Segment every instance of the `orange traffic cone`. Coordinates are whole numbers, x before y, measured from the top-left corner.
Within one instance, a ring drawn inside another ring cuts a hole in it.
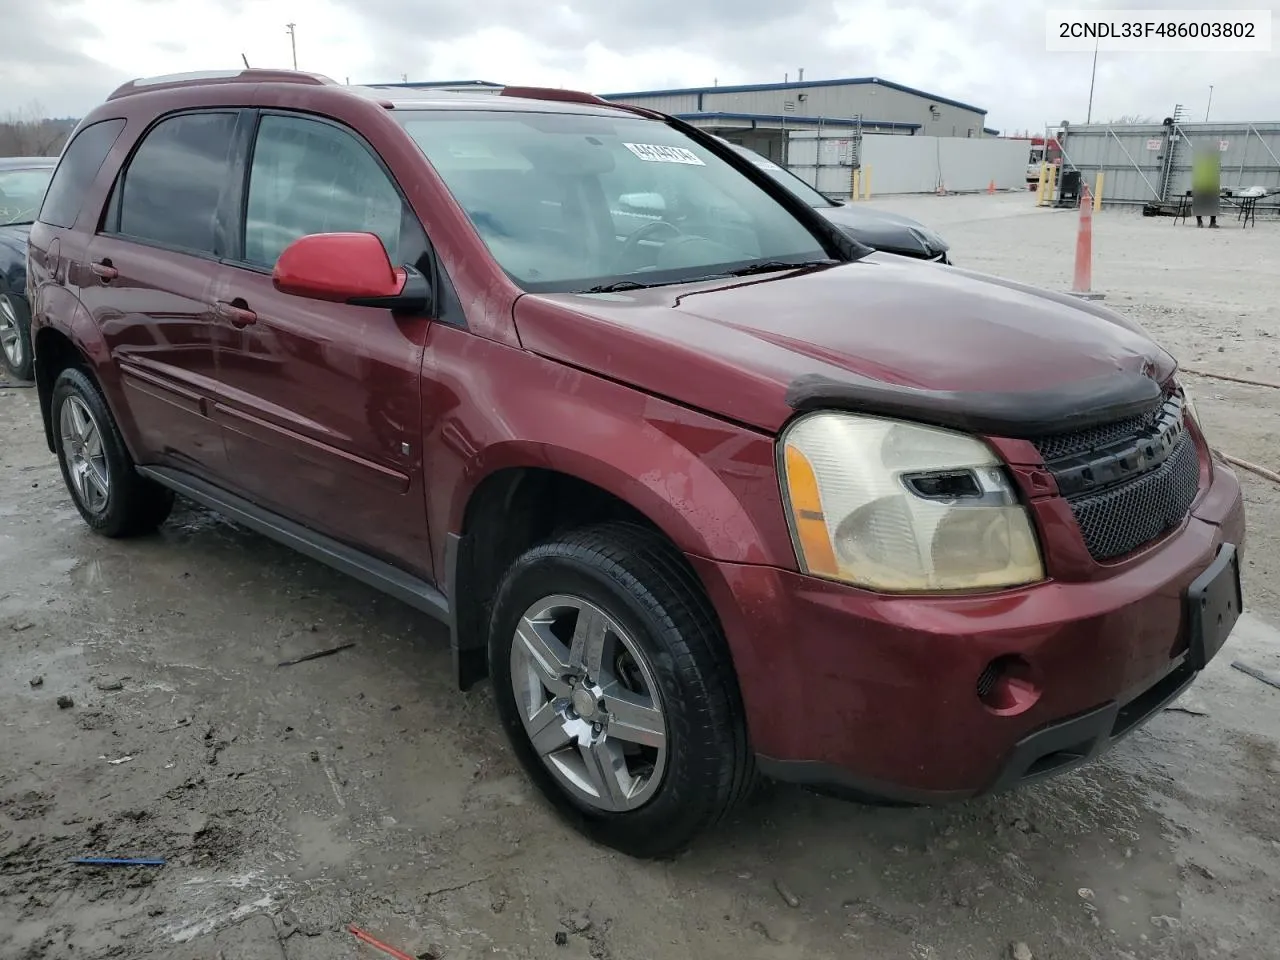
[[[994,179],[989,181],[989,185],[986,192],[990,195],[996,194],[996,188],[995,184]]]
[[[1092,290],[1091,278],[1092,274],[1092,195],[1086,184],[1082,187],[1079,204],[1080,210],[1072,294],[1078,298],[1090,300],[1100,300],[1104,298],[1103,294]]]

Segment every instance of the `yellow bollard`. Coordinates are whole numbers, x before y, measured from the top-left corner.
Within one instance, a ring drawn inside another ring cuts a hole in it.
[[[1039,206],[1052,206],[1057,183],[1059,167],[1051,163],[1048,168],[1048,178],[1046,184],[1045,196]]]
[[[1101,206],[1103,188],[1105,176],[1104,172],[1100,170],[1097,174],[1095,180],[1095,187],[1093,195],[1093,208],[1095,212],[1100,210]]]
[[[863,183],[863,200],[869,200],[871,196],[871,178],[872,168],[868,165],[865,175],[862,179]]]

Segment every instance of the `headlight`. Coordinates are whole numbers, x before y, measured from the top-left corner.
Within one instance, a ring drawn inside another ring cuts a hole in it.
[[[783,486],[799,563],[806,573],[884,592],[948,591],[1010,587],[1045,579],[1040,550],[1027,510],[1021,505],[1000,460],[983,442],[964,434],[898,421],[837,412],[820,412],[798,419],[781,437]]]

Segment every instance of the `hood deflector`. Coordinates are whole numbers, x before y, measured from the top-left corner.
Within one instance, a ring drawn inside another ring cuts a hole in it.
[[[806,375],[793,380],[786,393],[786,403],[799,413],[828,408],[917,421],[978,434],[1025,439],[1088,428],[1143,413],[1151,408],[1164,395],[1159,383],[1138,373],[1118,372],[1041,390],[995,392],[922,390],[861,378],[835,379],[820,375]]]

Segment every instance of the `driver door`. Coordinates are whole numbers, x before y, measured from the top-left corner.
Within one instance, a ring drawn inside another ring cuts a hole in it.
[[[420,263],[428,248],[424,230],[371,146],[350,129],[326,120],[272,110],[260,116],[246,189],[243,241],[238,259],[221,267],[211,295],[221,331],[215,339],[221,394],[215,413],[223,428],[230,475],[242,493],[294,520],[426,578],[432,578],[423,486],[420,375],[430,317],[395,317],[390,310],[311,300],[276,291],[270,274],[281,251],[296,238],[315,233],[370,232],[378,235],[394,263]]]

